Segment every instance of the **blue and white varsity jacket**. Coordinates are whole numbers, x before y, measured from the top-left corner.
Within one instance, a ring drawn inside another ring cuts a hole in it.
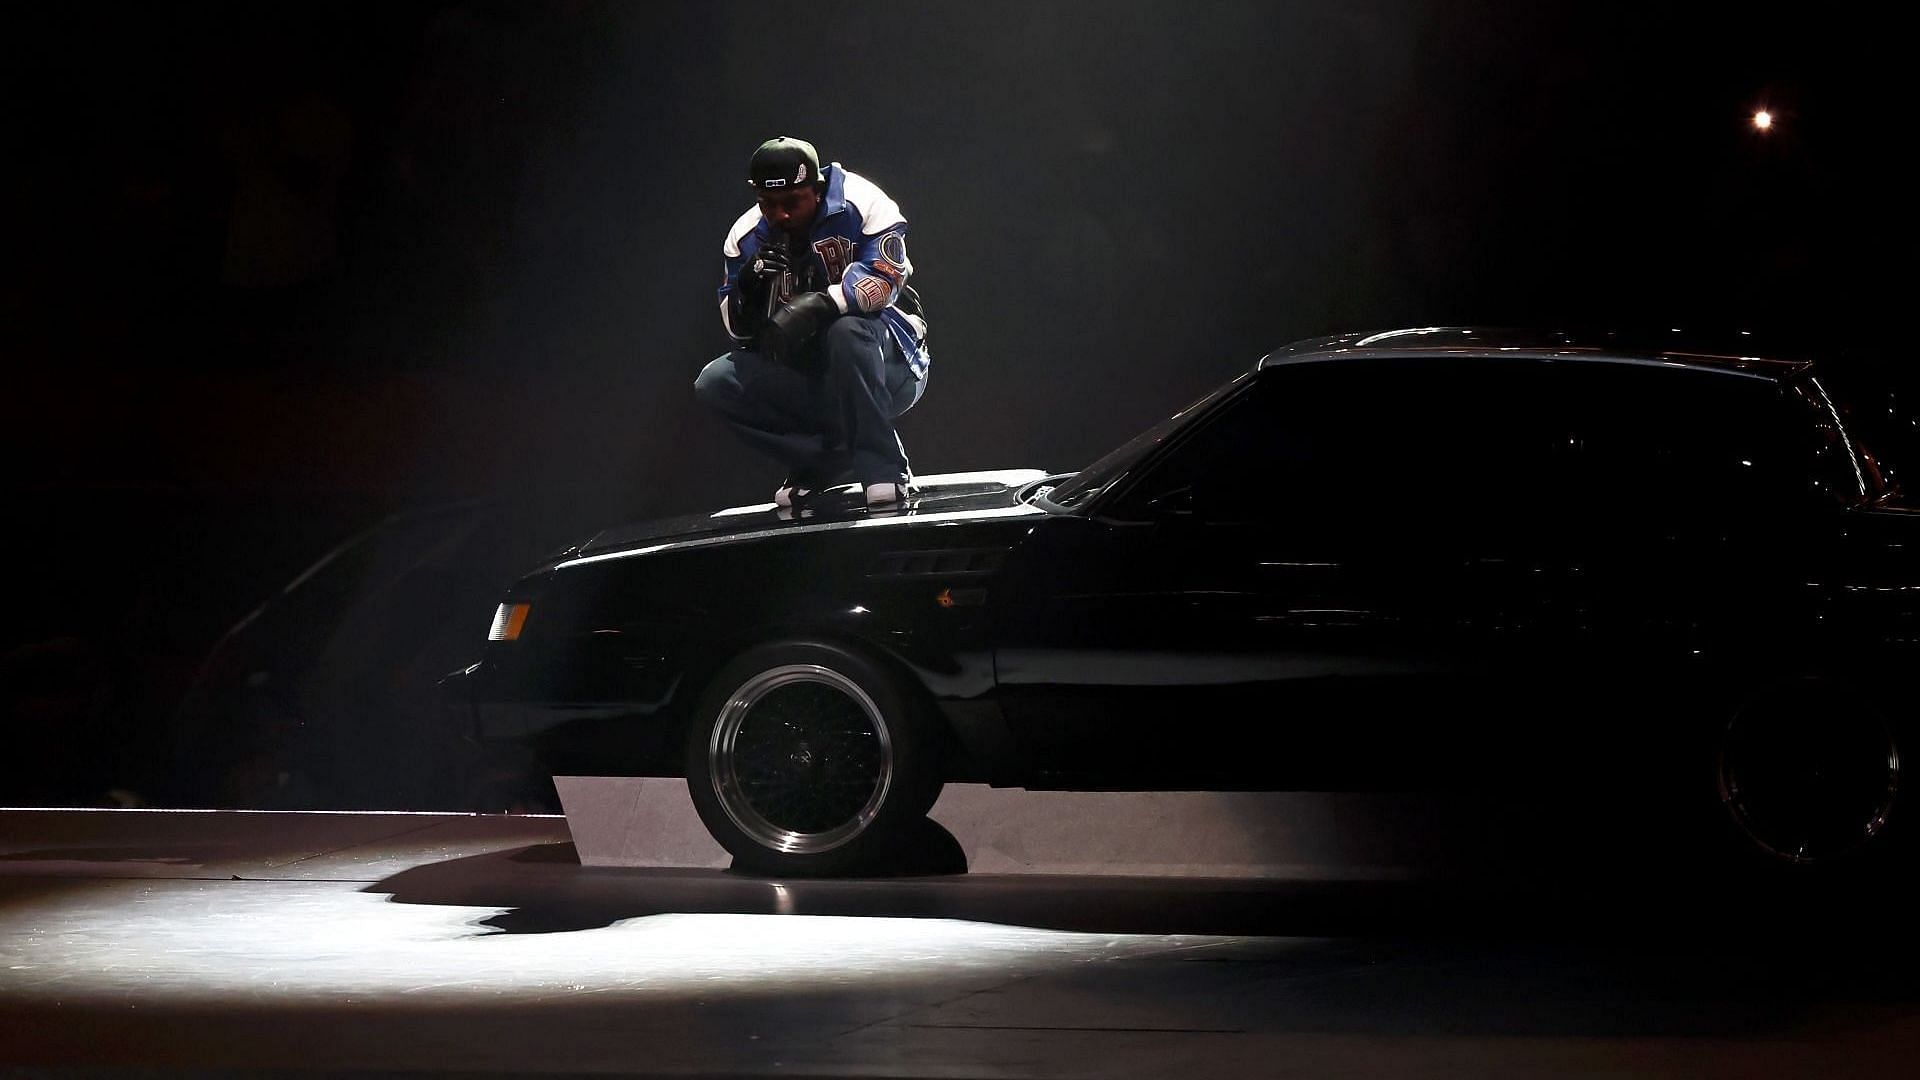
[[[823,170],[828,183],[823,202],[810,227],[812,279],[827,284],[826,292],[841,313],[879,314],[892,332],[916,377],[924,378],[931,358],[926,347],[926,325],[914,297],[903,311],[900,301],[912,293],[904,287],[913,270],[906,251],[907,223],[897,204],[873,183],[833,162]],[[754,206],[733,223],[723,247],[724,265],[718,300],[724,326],[736,342],[745,346],[751,339],[736,332],[728,315],[728,300],[742,266],[773,238],[775,230]],[[781,282],[783,300],[794,286],[792,273]]]

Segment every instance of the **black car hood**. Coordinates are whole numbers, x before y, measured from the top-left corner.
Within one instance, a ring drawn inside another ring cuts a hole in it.
[[[669,543],[717,540],[735,536],[760,535],[786,528],[812,527],[869,520],[881,517],[898,519],[923,516],[986,513],[1019,507],[1018,492],[1047,475],[1039,469],[929,475],[915,479],[918,493],[902,508],[876,512],[845,504],[781,509],[770,503],[730,508],[706,515],[690,515],[610,527],[559,556],[556,563]]]

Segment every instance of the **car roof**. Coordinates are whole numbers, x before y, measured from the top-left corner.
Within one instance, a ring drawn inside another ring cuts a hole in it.
[[[1355,332],[1291,343],[1262,358],[1255,370],[1298,364],[1369,358],[1458,357],[1502,357],[1625,364],[1691,369],[1783,381],[1812,367],[1809,358],[1762,347],[1747,333],[1717,335],[1694,332],[1554,331],[1490,327],[1423,327],[1373,332]]]

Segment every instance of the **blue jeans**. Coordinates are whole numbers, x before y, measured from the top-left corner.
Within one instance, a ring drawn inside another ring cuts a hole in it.
[[[822,487],[852,481],[868,484],[906,481],[911,475],[907,455],[892,422],[919,401],[925,381],[915,377],[895,339],[879,316],[846,315],[832,321],[822,333],[811,361],[791,365],[774,362],[749,349],[738,349],[707,363],[694,382],[695,397],[720,414],[746,444],[784,464],[793,480],[805,486]]]

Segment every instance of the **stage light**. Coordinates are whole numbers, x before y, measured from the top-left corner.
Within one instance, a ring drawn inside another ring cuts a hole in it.
[[[1754,128],[1761,132],[1771,131],[1774,121],[1774,117],[1769,111],[1762,109],[1754,113],[1751,121]]]

